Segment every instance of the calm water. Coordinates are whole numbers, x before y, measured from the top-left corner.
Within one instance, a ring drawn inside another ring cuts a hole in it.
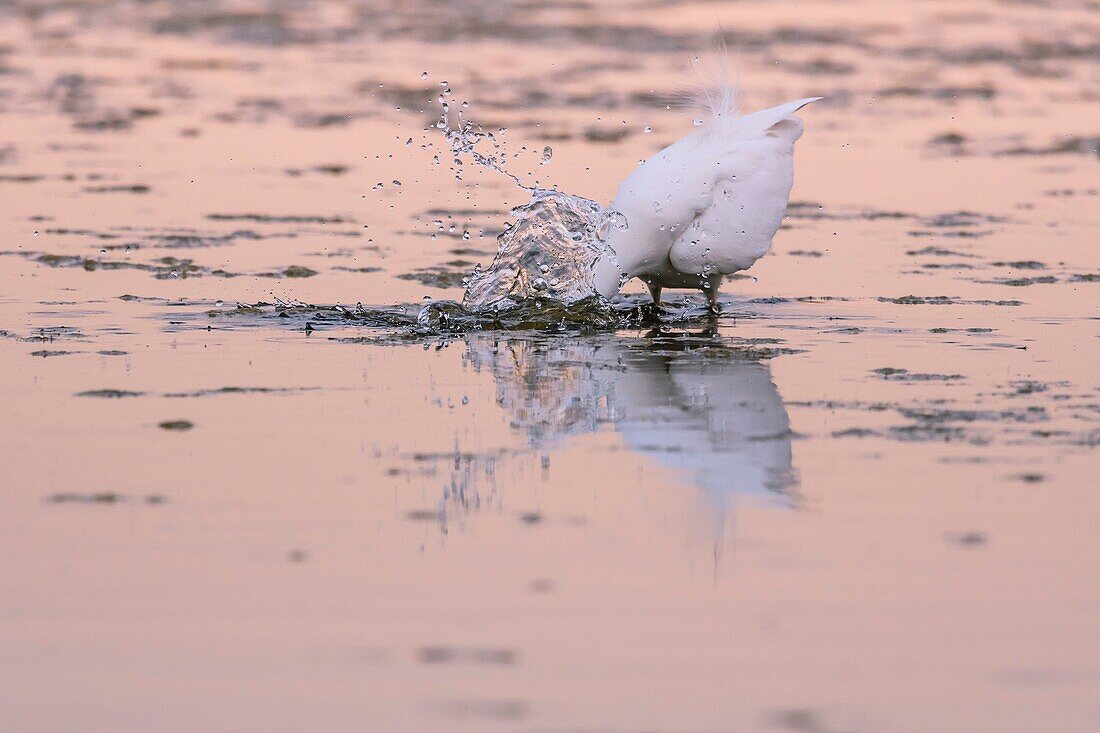
[[[0,729],[17,731],[220,730],[293,731],[1091,731],[1100,727],[1100,538],[1097,534],[1100,427],[1100,257],[1100,20],[1090,2],[824,2],[114,3],[13,1],[0,6]],[[458,300],[475,263],[489,264],[510,209],[528,199],[509,179],[468,164],[457,170],[437,128],[439,95],[507,140],[508,168],[524,180],[606,202],[636,163],[691,129],[690,113],[665,108],[692,57],[713,46],[719,21],[740,64],[748,110],[815,94],[827,99],[804,110],[792,204],[771,255],[723,288],[723,315],[708,319],[701,294],[673,294],[660,322],[630,312],[647,299],[636,281],[617,306],[630,325],[614,331],[423,333],[411,328],[425,298]]]

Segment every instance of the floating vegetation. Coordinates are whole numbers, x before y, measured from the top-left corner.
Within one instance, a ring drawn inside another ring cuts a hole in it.
[[[1045,269],[1046,265],[1042,262],[1031,260],[1025,260],[1023,261],[1013,261],[1009,262],[1001,261],[989,263],[994,267],[1003,267],[1013,269],[1040,270]]]
[[[284,278],[306,278],[316,276],[318,272],[307,267],[302,266],[292,265],[281,271],[268,273],[260,273],[259,277]]]
[[[170,431],[176,431],[181,432],[190,430],[194,427],[193,423],[187,420],[171,420],[158,423],[159,428]]]
[[[1024,287],[1037,284],[1052,284],[1058,282],[1058,278],[1051,276],[1039,276],[1037,277],[1013,278],[1006,278],[978,281],[989,284],[997,284],[1015,287]]]
[[[294,224],[325,224],[356,223],[353,218],[341,216],[317,216],[295,215],[272,215],[253,213],[235,214],[213,213],[207,215],[207,219],[215,221],[249,221],[267,224],[273,223]]]
[[[900,97],[927,99],[941,101],[956,101],[966,99],[975,99],[986,100],[993,99],[998,91],[991,85],[978,86],[915,87],[911,86],[900,86],[881,89],[876,92],[876,96],[886,99]]]
[[[987,334],[992,333],[995,329],[982,327],[954,328],[940,327],[930,328],[928,332],[937,334],[954,333]]]
[[[319,389],[315,387],[249,387],[227,386],[219,388],[195,390],[196,391],[166,393],[162,396],[169,398],[189,398],[225,395],[270,394],[286,395]]]
[[[895,298],[881,296],[876,298],[880,302],[902,305],[976,305],[999,306],[1021,306],[1024,302],[1016,300],[968,300],[952,296],[924,296],[908,295]]]
[[[496,665],[509,666],[516,664],[518,656],[514,650],[507,648],[481,648],[477,647],[467,648],[440,646],[422,647],[418,652],[418,660],[423,664],[447,664],[451,663]]]
[[[337,266],[332,268],[333,271],[337,271],[358,273],[362,274],[371,273],[382,271],[382,267],[368,266],[359,267]]]
[[[940,247],[929,246],[918,250],[910,250],[905,253],[910,256],[926,256],[949,257],[976,258],[976,255],[964,253],[949,249]]]
[[[1005,156],[1038,156],[1072,154],[1080,154],[1095,157],[1100,157],[1100,136],[1081,137],[1077,136],[1066,136],[1061,140],[1045,146],[1019,146],[1002,150],[997,154]]]
[[[88,390],[77,393],[76,396],[81,397],[90,397],[112,399],[117,399],[131,397],[138,397],[147,394],[142,391],[136,391],[113,389],[99,389],[97,390]]]
[[[878,374],[883,378],[892,381],[915,382],[924,382],[937,381],[942,382],[963,380],[965,377],[958,374],[950,374],[950,375],[927,373],[911,373],[907,369],[899,368],[886,367],[872,370],[873,373]]]
[[[945,539],[964,548],[975,548],[986,544],[987,539],[984,533],[973,531],[966,532],[955,532],[946,534]]]
[[[220,268],[210,268],[197,263],[193,259],[170,256],[160,257],[148,263],[100,259],[77,255],[60,255],[31,252],[7,252],[2,254],[13,254],[26,257],[40,264],[56,268],[76,268],[91,272],[102,270],[135,270],[150,273],[155,279],[164,280],[203,277],[235,278],[245,276],[246,273],[231,272]],[[306,278],[316,276],[318,272],[310,268],[298,265],[291,265],[281,270],[257,273],[255,277],[276,278]],[[196,242],[184,246],[213,246]],[[135,296],[119,296],[123,299],[137,298]]]
[[[77,352],[62,350],[38,350],[30,353],[31,356],[45,358],[68,355],[81,352]]]
[[[429,287],[445,289],[464,287],[469,277],[469,271],[460,271],[437,268],[425,268],[413,272],[401,274],[394,276],[398,279],[415,281]]]
[[[143,496],[132,496],[111,492],[81,493],[71,492],[69,493],[59,493],[48,496],[46,502],[52,504],[114,505],[122,503],[138,503],[150,505],[163,505],[168,501],[163,495],[151,494]]]
[[[151,188],[145,184],[134,184],[130,185],[110,185],[86,187],[83,190],[87,193],[122,193],[145,194],[150,192]]]

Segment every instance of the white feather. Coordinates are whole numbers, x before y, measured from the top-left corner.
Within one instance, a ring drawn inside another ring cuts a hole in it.
[[[713,301],[720,277],[748,268],[770,249],[771,241],[782,220],[793,183],[793,148],[802,131],[802,122],[792,114],[819,97],[798,100],[747,115],[737,114],[737,90],[728,83],[703,89],[695,96],[708,115],[701,127],[643,162],[621,185],[611,207],[626,216],[627,229],[613,231],[607,242],[615,257],[604,256],[596,265],[594,273],[597,290],[608,298],[629,278],[643,277],[657,296],[661,287],[704,289]]]

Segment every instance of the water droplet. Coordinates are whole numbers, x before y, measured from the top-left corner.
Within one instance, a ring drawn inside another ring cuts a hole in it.
[[[429,77],[429,75],[427,71],[423,71],[421,75],[421,79],[426,81]]]
[[[549,163],[553,155],[553,151],[551,146],[544,146],[542,154],[542,164],[546,164]]]
[[[34,230],[33,232],[33,236],[39,236],[40,232],[38,230]]]
[[[643,132],[647,134],[652,132],[652,128],[648,126],[646,126],[643,130]]]
[[[612,210],[607,213],[607,218],[609,223],[618,228],[623,230],[628,229],[629,223],[625,215],[621,212]]]
[[[221,308],[224,304],[222,300],[218,300],[215,302],[215,306]]]
[[[700,126],[703,124],[703,120],[698,118],[694,118],[692,122],[694,126]]]

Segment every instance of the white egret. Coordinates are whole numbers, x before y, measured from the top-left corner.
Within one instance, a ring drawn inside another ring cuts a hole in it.
[[[739,114],[736,89],[726,82],[701,94],[699,101],[707,115],[699,128],[641,163],[619,188],[611,208],[625,215],[627,227],[610,231],[606,244],[615,256],[606,253],[594,264],[594,286],[603,297],[611,297],[630,279],[637,277],[646,282],[655,303],[659,306],[662,288],[698,288],[705,293],[712,309],[717,309],[718,289],[723,277],[749,268],[769,250],[784,215],[793,183],[793,149],[804,128],[794,112],[821,97],[805,98],[746,115]]]

